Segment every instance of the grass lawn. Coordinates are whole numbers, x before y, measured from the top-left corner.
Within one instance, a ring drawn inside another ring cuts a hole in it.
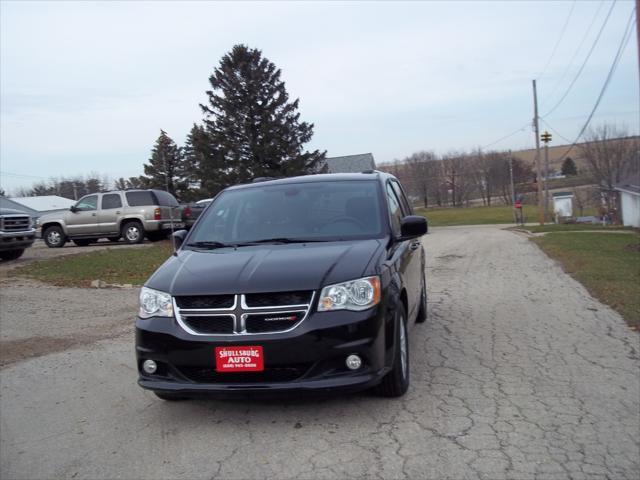
[[[551,234],[531,239],[549,256],[560,262],[566,272],[582,283],[594,297],[618,311],[633,329],[640,330],[640,235],[635,233],[621,234],[593,233],[549,233]]]
[[[468,225],[491,224],[514,224],[513,209],[511,206],[500,205],[488,207],[483,206],[473,207],[423,208],[416,208],[416,214],[425,216],[428,220],[430,226],[445,226]],[[537,207],[530,205],[523,205],[525,221],[534,221],[537,217]]]
[[[149,247],[136,249],[122,248],[111,248],[99,251],[44,260],[11,270],[11,275],[21,275],[58,286],[75,287],[89,287],[93,280],[99,279],[109,283],[142,285],[146,280],[172,253],[171,242],[160,242]]]
[[[585,224],[546,224],[541,226],[540,225],[516,227],[517,228],[527,230],[533,233],[554,232],[590,231],[598,230],[599,231],[633,231],[631,227],[615,226],[604,226],[600,224],[595,225]]]

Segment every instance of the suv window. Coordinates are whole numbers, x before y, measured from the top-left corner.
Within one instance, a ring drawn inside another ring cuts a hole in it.
[[[119,194],[105,194],[102,198],[102,209],[111,209],[118,208],[122,207],[121,199]]]
[[[84,197],[77,202],[76,208],[81,211],[88,211],[97,210],[97,195],[91,195]]]
[[[397,197],[390,184],[387,184],[387,196],[389,207],[389,211],[391,224],[394,235],[400,235],[401,231],[401,219],[403,218],[403,214],[400,206],[400,202]]]
[[[177,201],[173,195],[169,193],[164,191],[157,190],[153,192],[157,198],[160,206],[167,206],[174,207],[179,205]]]
[[[146,206],[157,205],[158,203],[154,195],[151,191],[136,191],[134,192],[126,192],[126,197],[128,205],[133,207],[138,206]]]

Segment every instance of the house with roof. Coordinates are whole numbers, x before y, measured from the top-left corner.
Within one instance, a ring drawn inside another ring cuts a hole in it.
[[[622,225],[640,228],[640,175],[638,175],[634,178],[629,178],[617,184],[615,188],[619,195],[619,200],[618,205],[620,205]]]
[[[51,212],[69,209],[76,201],[66,198],[54,195],[44,195],[46,196],[23,197],[16,197],[10,198],[4,197],[0,197],[0,208],[9,208],[21,211],[27,213],[33,218],[37,218],[43,215]]]
[[[376,167],[372,153],[360,154],[326,158],[325,162],[328,169],[328,173],[358,173],[369,170],[374,170]]]

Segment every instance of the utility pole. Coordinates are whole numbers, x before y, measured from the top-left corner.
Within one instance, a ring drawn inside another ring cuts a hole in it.
[[[543,195],[540,150],[539,123],[537,93],[536,81],[534,78],[533,82],[534,112],[534,119],[533,123],[536,142],[536,166],[537,184],[538,206],[538,220],[540,225],[544,225]]]
[[[514,216],[514,220],[517,225],[518,222],[518,217],[517,212],[515,206],[515,193],[513,175],[513,159],[511,150],[509,150],[509,167],[510,177],[511,193],[513,210]]]
[[[640,0],[636,0],[635,5],[636,3],[635,13],[636,11],[636,29],[637,33],[638,61],[639,75],[640,73]]]
[[[72,184],[73,188],[74,200],[77,200],[77,185],[74,181]]]
[[[549,190],[548,186],[549,170],[548,144],[551,140],[552,136],[549,132],[545,130],[541,137],[545,145],[545,151],[544,180],[545,208],[545,220],[549,222],[551,218],[549,210]]]

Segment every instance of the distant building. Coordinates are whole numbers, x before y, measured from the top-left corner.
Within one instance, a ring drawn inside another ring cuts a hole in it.
[[[56,211],[65,210],[77,202],[63,197],[52,195],[46,196],[22,197],[7,198],[5,197],[0,197],[0,207],[15,209],[27,213],[32,217],[37,218],[45,214]]]
[[[621,217],[622,223],[626,226],[630,226],[640,228],[640,179],[628,179],[616,185],[615,189],[619,194],[620,199],[619,203],[621,211]]]
[[[376,167],[372,153],[364,153],[366,154],[361,154],[337,157],[326,158],[325,160],[329,173],[359,173],[368,170],[374,170]]]

